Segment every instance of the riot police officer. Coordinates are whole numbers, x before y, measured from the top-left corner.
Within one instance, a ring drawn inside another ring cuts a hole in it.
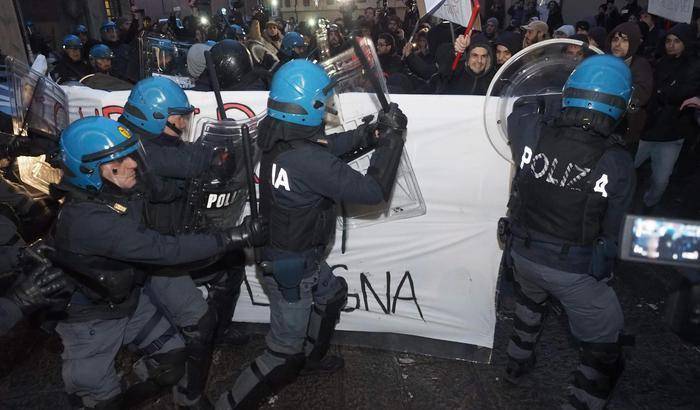
[[[325,260],[326,248],[334,237],[336,218],[335,204],[339,202],[367,204],[375,204],[387,199],[393,185],[404,142],[402,135],[408,121],[395,104],[388,114],[381,115],[376,126],[364,125],[353,131],[325,136],[323,119],[335,85],[321,67],[307,60],[297,59],[286,64],[274,75],[268,102],[268,116],[259,124],[257,144],[262,151],[261,169],[261,214],[270,221],[270,240],[262,252],[263,285],[270,300],[270,330],[266,338],[267,350],[244,369],[231,390],[223,394],[216,404],[218,409],[254,407],[270,394],[293,382],[302,369],[308,373],[337,371],[344,366],[343,358],[335,356],[326,356],[340,314],[347,301],[347,285],[344,279],[334,276]],[[355,171],[338,157],[358,147],[376,147],[367,176]]]
[[[169,235],[217,227],[213,226],[192,226],[192,213],[206,213],[207,209],[193,209],[189,201],[200,196],[193,189],[196,180],[212,181],[220,175],[210,173],[218,158],[215,154],[215,147],[184,142],[181,137],[188,126],[194,109],[183,90],[172,81],[162,77],[152,77],[141,81],[134,87],[126,103],[124,113],[120,121],[137,132],[151,158],[157,159],[150,168],[172,198],[168,201],[151,201],[146,205],[147,223],[149,227],[161,233]],[[219,337],[237,336],[229,327],[234,305],[239,294],[244,272],[244,256],[231,251],[221,261],[209,266],[205,263],[198,266],[182,267],[179,278],[153,277],[149,286],[183,332],[188,346],[188,369],[189,385],[182,392],[183,399],[195,403],[204,392],[212,351],[212,339],[217,333]],[[210,307],[188,274],[196,276],[198,285],[210,285]],[[239,337],[228,338],[235,343],[244,343],[248,339]],[[232,213],[228,221],[231,225],[235,224],[237,216]],[[183,303],[183,295],[188,295],[189,303]],[[219,180],[221,186],[229,181]]]
[[[529,116],[517,111],[510,115],[508,128],[517,169],[509,206],[512,233],[509,254],[512,258],[516,287],[516,305],[513,332],[507,348],[508,360],[505,379],[516,384],[534,367],[536,345],[541,333],[550,298],[557,298],[567,313],[572,334],[579,342],[580,363],[574,374],[565,408],[603,409],[623,369],[623,313],[615,292],[608,284],[616,251],[619,228],[634,191],[634,170],[631,158],[612,132],[625,113],[632,93],[630,70],[619,57],[605,55],[586,58],[570,76],[564,87],[561,113],[548,121],[536,107]],[[544,104],[537,101],[528,105],[526,101],[515,106],[524,111]],[[535,128],[523,126],[524,122],[535,124]],[[518,130],[529,130],[527,135]]]
[[[57,83],[61,84],[69,82],[77,82],[84,77],[91,73],[91,68],[82,58],[82,54],[83,42],[76,36],[71,34],[64,37],[62,46],[63,54],[60,61],[51,72],[51,76]]]
[[[211,48],[210,52],[219,85],[222,91],[264,91],[268,89],[269,80],[269,76],[265,70],[258,69],[254,68],[250,53],[246,47],[241,43],[235,40],[226,39],[217,43]],[[207,71],[198,80],[194,89],[197,91],[210,91],[212,90]]]
[[[307,48],[302,35],[293,31],[285,34],[282,40],[281,46],[277,56],[279,60],[277,67],[281,67],[285,63],[293,59],[305,57]]]
[[[157,181],[149,178],[139,139],[120,123],[101,117],[89,117],[74,122],[63,132],[60,143],[64,178],[56,190],[62,192],[66,199],[55,226],[55,260],[72,279],[78,289],[71,297],[66,320],[59,323],[56,329],[63,342],[63,376],[66,388],[78,404],[90,408],[129,408],[165,387],[173,385],[192,369],[183,366],[188,352],[178,331],[165,316],[172,305],[164,312],[156,308],[158,285],[152,288],[153,292],[145,292],[146,272],[155,272],[148,265],[177,265],[215,257],[231,250],[256,244],[265,236],[260,225],[248,219],[240,226],[225,231],[203,234],[163,235],[146,227],[143,215],[144,199],[163,192],[150,186]],[[131,345],[140,357],[135,370],[142,382],[123,392],[114,367],[114,360],[123,343]],[[179,294],[181,304],[196,303],[191,294]],[[198,331],[198,327],[180,328],[186,339]],[[175,400],[178,405],[191,405],[182,401],[176,393]],[[189,387],[189,378],[184,378],[183,384]],[[172,198],[159,196],[164,202]]]
[[[114,91],[131,89],[132,84],[120,78],[114,73],[112,67],[114,54],[108,46],[103,44],[97,44],[90,49],[89,55],[90,63],[95,73],[80,79],[80,83],[91,88],[100,89],[107,91]]]

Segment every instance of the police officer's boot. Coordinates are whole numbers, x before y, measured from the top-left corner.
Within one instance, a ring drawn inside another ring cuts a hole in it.
[[[562,405],[562,409],[584,409],[597,410],[605,408],[624,369],[624,358],[621,343],[582,343],[579,350],[580,364],[572,374],[573,379],[569,387],[568,402]]]
[[[173,399],[180,408],[193,409],[209,409],[214,408],[205,395],[205,387],[211,362],[213,350],[213,335],[216,322],[216,311],[210,307],[197,325],[181,328],[181,332],[185,340],[187,356],[186,363],[186,374],[182,385],[175,386],[173,390]]]
[[[543,324],[548,308],[548,304],[547,299],[539,304],[525,295],[516,282],[515,290],[516,292],[516,299],[514,321],[512,334],[507,348],[508,362],[505,370],[504,379],[515,386],[522,382],[522,378],[534,368],[536,360],[534,351],[537,343],[542,332]]]
[[[222,394],[216,403],[216,410],[247,409],[257,409],[266,398],[278,392],[287,385],[295,381],[304,364],[305,358],[304,353],[292,354],[285,354],[267,349],[265,353],[254,360],[243,371],[237,379],[232,389]]]
[[[347,302],[347,282],[342,278],[338,276],[337,280],[340,286],[337,292],[329,299],[325,305],[316,303],[312,306],[307,331],[307,339],[305,348],[307,353],[306,363],[300,375],[310,375],[322,373],[334,373],[344,367],[344,358],[337,356],[326,356],[329,349],[331,340],[334,333],[335,327],[339,320],[341,312]]]
[[[240,261],[239,263],[231,266],[217,283],[209,283],[208,286],[210,293],[209,303],[217,309],[217,315],[219,320],[215,331],[214,344],[220,347],[246,345],[250,340],[250,336],[238,329],[236,325],[231,322],[233,316],[236,303],[240,295],[240,290],[245,274],[245,270]]]

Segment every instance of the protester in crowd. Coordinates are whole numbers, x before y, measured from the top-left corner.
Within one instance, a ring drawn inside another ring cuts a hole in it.
[[[598,48],[604,51],[607,41],[606,42],[607,36],[607,30],[603,27],[598,26],[591,28],[588,34],[588,38],[589,44]]]
[[[531,22],[535,18],[539,20],[540,18],[540,14],[537,8],[537,4],[535,0],[526,0],[524,12],[524,19],[523,21],[527,23]]]
[[[401,50],[405,44],[406,40],[404,31],[401,27],[402,23],[400,18],[395,15],[391,15],[387,23],[387,32],[393,36],[396,47],[395,50]]]
[[[524,0],[518,0],[514,2],[509,8],[507,12],[510,17],[510,27],[516,28],[521,26],[526,23],[525,17]]]
[[[510,32],[506,31],[501,33],[496,39],[494,43],[495,45],[496,70],[502,66],[509,59],[514,55],[521,50],[523,42],[522,37],[519,33]]]
[[[336,24],[332,24],[328,26],[327,35],[329,50],[331,56],[335,56],[339,54],[351,46],[348,42],[345,41],[341,28]]]
[[[576,34],[574,26],[570,25],[563,25],[556,29],[553,34],[553,38],[557,39],[558,38],[568,38]]]
[[[487,20],[486,27],[484,31],[484,34],[489,41],[493,42],[499,33],[499,23],[498,18],[492,17]]]
[[[653,61],[662,55],[663,48],[663,44],[665,37],[665,30],[657,24],[658,20],[658,17],[650,14],[645,10],[640,12],[640,21],[649,28],[643,43],[643,47],[641,51],[642,55]]]
[[[269,70],[271,70],[278,62],[277,54],[278,50],[274,48],[271,44],[264,40],[260,28],[260,22],[256,19],[251,20],[250,28],[245,45],[250,50],[253,63],[257,66]]]
[[[187,55],[187,66],[188,72],[191,77],[196,80],[205,72],[206,68],[206,63],[204,55],[204,52],[211,49],[212,45],[205,43],[194,43],[189,49]]]
[[[462,52],[466,58],[459,64],[453,74],[450,69],[452,64],[452,54],[440,54],[444,61],[437,62],[442,68],[439,82],[437,86],[437,93],[444,94],[485,95],[494,74],[495,59],[492,48],[487,38],[480,33],[473,36],[460,36],[456,39],[453,50],[457,53]],[[450,47],[449,43],[440,47]]]
[[[283,36],[281,32],[281,29],[277,22],[270,20],[265,25],[265,29],[262,35],[263,42],[270,51],[274,51],[274,54],[277,54],[282,44],[282,40]]]
[[[525,31],[523,39],[523,49],[538,42],[548,39],[548,34],[549,28],[547,24],[541,21],[533,21],[522,27],[521,28]]]
[[[568,44],[564,50],[564,54],[568,57],[574,60],[579,61],[583,60],[585,56],[584,50],[584,46],[573,44]],[[577,40],[584,43],[588,43],[588,37],[583,34],[576,34],[568,38],[573,40]]]
[[[638,0],[627,0],[626,4],[620,9],[620,13],[621,17],[624,21],[632,21],[631,18],[638,19],[642,9],[638,4]]]
[[[575,26],[576,34],[581,34],[588,35],[590,29],[590,25],[588,21],[582,20],[577,22],[576,22]]]
[[[552,0],[547,3],[548,16],[547,16],[546,22],[551,31],[556,27],[561,27],[564,23],[561,8],[558,1]],[[569,35],[575,34],[574,32]]]
[[[492,18],[496,18],[499,24],[496,28],[500,30],[502,27],[502,25],[505,21],[505,4],[504,0],[492,0],[490,5],[487,10],[487,17],[488,19]]]
[[[612,30],[610,37],[610,54],[623,59],[631,70],[633,85],[632,103],[635,108],[635,112],[628,114],[620,129],[628,146],[635,147],[646,122],[646,107],[653,91],[653,74],[651,66],[645,58],[636,55],[641,43],[641,32],[637,23],[627,22],[619,25]]]
[[[692,110],[680,108],[683,101],[700,93],[700,68],[694,54],[694,29],[688,24],[676,24],[665,37],[664,55],[657,64],[654,71],[654,91],[648,107],[648,127],[641,137],[634,164],[637,168],[648,159],[651,159],[652,174],[649,188],[644,192],[643,201],[647,211],[651,211],[660,202],[668,184],[671,175],[686,138],[694,137],[697,129]]]
[[[615,4],[614,0],[607,0],[607,2],[603,4],[599,7],[599,12],[596,18],[596,25],[600,26],[605,27],[608,32],[618,25],[622,21],[618,10]]]
[[[394,37],[389,33],[381,33],[377,41],[377,52],[382,69],[386,77],[392,74],[401,72],[403,69],[403,64],[400,57],[398,55]]]

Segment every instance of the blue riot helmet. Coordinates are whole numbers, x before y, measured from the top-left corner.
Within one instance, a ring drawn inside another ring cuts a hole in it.
[[[321,126],[326,109],[326,101],[332,96],[334,84],[328,74],[318,65],[304,59],[296,59],[286,63],[274,74],[271,85],[268,102],[268,115],[279,120],[296,124],[310,126]]]
[[[604,114],[616,121],[624,115],[630,103],[633,89],[631,71],[621,58],[610,55],[596,55],[583,60],[570,75],[563,89],[563,108],[573,107],[591,110]]]
[[[98,59],[113,59],[114,55],[111,49],[107,45],[101,44],[97,44],[92,47],[89,52],[90,61]]]
[[[100,31],[104,33],[105,32],[112,30],[117,30],[117,26],[116,23],[110,20],[108,20],[104,22],[100,29]]]
[[[114,55],[111,49],[107,46],[103,44],[97,44],[90,49],[89,54],[89,58],[90,62],[94,69],[101,73],[107,74],[110,72],[112,64],[112,59]]]
[[[65,36],[62,43],[62,48],[65,49],[81,49],[83,44],[82,43],[80,39],[75,35],[70,34],[66,36]]]
[[[169,115],[188,115],[194,113],[194,107],[190,104],[187,96],[183,90],[173,81],[164,77],[151,77],[139,81],[132,89],[124,108],[122,117],[133,130],[142,132],[151,135],[158,135],[162,133],[166,126],[181,135],[183,131],[179,129],[168,120]]]
[[[98,115],[77,120],[70,125],[62,132],[59,144],[64,174],[63,181],[79,188],[92,191],[100,191],[103,185],[103,181],[100,172],[100,165],[126,157],[136,152],[139,148],[139,140],[123,125],[110,119]]]
[[[101,27],[100,31],[102,39],[105,41],[113,42],[117,42],[119,40],[119,36],[116,23],[108,19]]]
[[[282,40],[280,51],[286,55],[290,57],[299,57],[302,53],[297,52],[294,48],[305,48],[306,46],[302,35],[296,32],[292,31],[285,34]]]
[[[80,24],[76,26],[73,32],[74,35],[85,34],[87,35],[88,34],[88,30],[86,26],[81,24]]]
[[[241,26],[237,24],[231,24],[228,29],[226,33],[226,38],[232,39],[240,41],[244,41],[245,39],[246,33],[242,26]]]

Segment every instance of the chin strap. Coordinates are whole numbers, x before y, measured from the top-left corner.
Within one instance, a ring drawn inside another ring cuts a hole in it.
[[[168,121],[167,120],[166,125],[167,127],[177,134],[177,136],[181,136],[183,132],[183,130],[181,130],[175,126],[172,122]]]

